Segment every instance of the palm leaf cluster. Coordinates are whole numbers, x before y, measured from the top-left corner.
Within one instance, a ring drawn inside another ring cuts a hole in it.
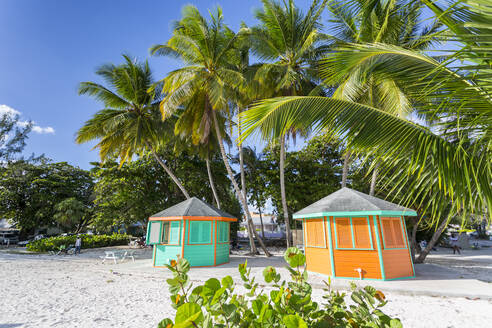
[[[428,125],[415,124],[399,116],[397,111],[385,111],[372,103],[364,104],[363,96],[355,91],[358,97],[340,99],[321,97],[294,97],[276,98],[262,101],[244,115],[245,132],[243,138],[259,129],[270,138],[275,138],[294,128],[312,128],[316,131],[328,129],[349,142],[350,147],[375,157],[385,165],[388,186],[395,196],[405,199],[406,204],[419,205],[436,217],[443,214],[447,204],[452,204],[452,210],[447,212],[450,216],[469,211],[481,211],[485,207],[490,207],[492,200],[490,160],[490,121],[491,105],[487,79],[488,58],[483,51],[473,52],[474,47],[468,40],[477,41],[471,35],[485,33],[471,29],[476,25],[469,22],[490,22],[490,7],[477,4],[457,3],[450,5],[448,9],[439,9],[432,1],[429,6],[440,14],[436,17],[445,25],[452,24],[449,29],[442,29],[435,33],[437,38],[447,37],[450,31],[460,31],[454,37],[464,45],[461,53],[443,57],[433,56],[419,47],[406,48],[400,44],[384,43],[384,39],[369,43],[339,42],[340,47],[320,61],[320,75],[328,84],[351,77],[351,72],[357,74],[354,85],[359,86],[370,79],[391,80],[408,100],[406,102],[417,114],[426,119]],[[389,106],[401,110],[402,104],[398,97],[382,97]],[[337,32],[347,35],[353,23],[348,22],[345,29],[339,28]],[[432,200],[426,204],[415,204],[420,199]],[[466,62],[457,67],[456,60],[466,58]],[[481,54],[480,68],[474,62]]]

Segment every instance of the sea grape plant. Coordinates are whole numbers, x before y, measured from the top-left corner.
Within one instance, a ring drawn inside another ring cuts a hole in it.
[[[251,274],[251,268],[247,268],[247,262],[239,264],[238,268],[243,284],[239,285],[234,282],[231,276],[225,276],[221,280],[214,278],[209,279],[202,285],[193,287],[188,275],[190,268],[189,262],[183,258],[179,258],[166,265],[174,276],[166,281],[169,285],[171,303],[176,312],[174,320],[167,318],[159,323],[158,328],[215,327],[284,327],[288,328],[327,327],[386,327],[393,328],[402,327],[400,320],[384,314],[381,309],[387,302],[383,293],[370,286],[359,288],[352,283],[350,297],[353,304],[348,305],[345,300],[346,294],[332,289],[329,281],[325,283],[323,303],[315,302],[312,298],[312,287],[307,281],[308,276],[305,266],[305,255],[298,249],[293,247],[287,249],[284,255],[291,280],[287,282],[281,280],[281,276],[274,267],[269,266],[264,269],[263,276],[265,283],[260,285]]]

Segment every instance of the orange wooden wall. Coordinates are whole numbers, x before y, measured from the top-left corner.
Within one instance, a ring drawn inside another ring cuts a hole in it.
[[[364,271],[363,278],[382,279],[378,254],[375,234],[373,225],[370,223],[370,229],[372,236],[374,250],[337,250],[335,247],[335,240],[333,240],[333,251],[335,267],[335,277],[346,277],[359,278],[359,273],[355,269],[360,268]],[[333,217],[330,216],[332,236],[335,236],[335,229]],[[340,220],[337,216],[336,221]],[[371,223],[372,217],[369,217]]]
[[[377,217],[377,221],[379,225],[379,229],[381,237],[383,261],[386,279],[390,279],[414,276],[413,267],[411,261],[412,261],[405,229],[401,224],[404,219],[398,220],[393,220],[390,225],[386,217]],[[383,234],[385,238],[386,246],[384,248]],[[391,247],[400,248],[402,249],[387,249]]]
[[[363,271],[363,278],[378,279],[383,279],[378,249],[377,238],[379,236],[383,265],[385,273],[385,279],[404,277],[409,277],[414,275],[408,243],[404,226],[389,219],[376,217],[377,230],[378,236],[375,229],[373,216],[369,216],[369,229],[372,239],[372,249],[337,249],[336,244],[338,238],[338,247],[353,248],[351,243],[352,237],[347,238],[346,234],[350,233],[350,226],[346,218],[337,217],[336,222],[340,224],[336,235],[334,217],[314,219],[306,219],[303,223],[305,252],[308,271],[317,272],[328,275],[332,275],[330,247],[333,252],[334,277],[359,278],[359,273],[355,270],[360,267]],[[354,241],[356,248],[371,248],[371,244],[367,227],[367,218],[351,217],[354,228]],[[329,232],[328,227],[330,227],[332,244],[330,245]],[[340,236],[340,231],[346,236]]]

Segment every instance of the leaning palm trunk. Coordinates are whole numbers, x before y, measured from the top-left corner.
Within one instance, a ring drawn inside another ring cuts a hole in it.
[[[218,208],[220,209],[221,207],[217,192],[215,186],[213,179],[213,178],[210,165],[210,159],[209,161],[208,155],[206,159],[206,164],[209,181],[213,194],[217,207]]]
[[[449,220],[448,219],[444,219],[438,227],[431,238],[426,247],[419,255],[418,257],[415,261],[415,263],[422,263],[424,262],[426,257],[435,245],[442,233],[447,226],[449,222]]]
[[[291,240],[290,235],[291,235],[289,215],[287,205],[285,189],[285,179],[284,175],[285,157],[285,135],[281,136],[280,153],[280,161],[279,165],[280,173],[280,182],[281,194],[282,208],[284,217],[284,221],[286,226],[286,240],[287,248],[291,247]]]
[[[215,111],[213,109],[212,114],[217,137],[222,157],[227,171],[238,199],[242,203],[243,210],[246,216],[250,234],[250,242],[253,236],[259,241],[260,245],[264,252],[266,256],[270,257],[271,255],[268,251],[263,241],[258,235],[255,230],[253,224],[249,211],[246,200],[241,191],[236,181],[235,181],[233,173],[228,161],[223,142]],[[255,255],[257,251],[254,242],[251,245],[251,253]]]
[[[347,150],[345,154],[344,159],[342,175],[342,188],[346,187],[348,174],[350,162],[350,158],[351,154],[350,151]]]
[[[261,207],[258,207],[259,214],[261,227],[262,237],[263,238],[265,238],[264,227],[262,215]]]
[[[376,164],[373,170],[372,175],[370,187],[370,191],[369,195],[374,197],[376,185],[378,173],[379,163],[376,163]]]
[[[246,186],[245,177],[244,166],[243,149],[242,144],[238,144],[239,161],[240,169],[241,188],[243,196],[243,197],[246,201],[247,198]],[[253,236],[253,230],[255,230],[254,224],[250,224],[249,220],[247,223],[248,238],[249,237],[251,253],[255,254],[258,252],[257,251]],[[241,126],[240,117],[238,120],[238,138],[241,132]],[[239,113],[241,113],[241,109],[239,107]]]
[[[412,221],[413,225],[411,235],[410,242],[412,257],[412,261],[415,263],[417,252],[419,252],[419,245],[418,247],[416,236],[420,219],[419,217],[412,217]]]
[[[174,174],[171,170],[162,160],[157,154],[154,149],[154,148],[150,146],[151,151],[153,155],[156,160],[171,178],[181,191],[186,198],[187,199],[191,198],[190,197],[188,193],[177,177]]]

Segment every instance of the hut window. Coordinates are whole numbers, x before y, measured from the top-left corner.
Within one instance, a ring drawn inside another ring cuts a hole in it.
[[[385,249],[392,248],[404,248],[406,247],[404,239],[403,232],[401,224],[401,218],[381,218],[382,231],[383,235],[383,244]]]
[[[336,218],[337,247],[342,248],[353,248],[354,246],[352,240],[352,233],[351,229],[350,218]]]
[[[229,242],[229,223],[225,222],[218,221],[217,224],[217,242],[220,243],[225,243]]]
[[[336,248],[341,249],[373,249],[372,237],[371,235],[369,221],[367,217],[357,217],[341,218],[337,217],[335,220]]]
[[[147,244],[158,244],[160,241],[161,222],[159,221],[150,221],[148,226],[147,239]]]
[[[355,248],[372,248],[372,242],[370,234],[369,226],[367,218],[352,218],[352,226],[354,234],[354,243]]]
[[[162,223],[161,242],[163,244],[179,244],[180,230],[180,222],[178,221],[167,221]]]
[[[212,244],[212,221],[190,221],[189,228],[189,244]]]
[[[307,235],[306,246],[309,247],[315,247],[326,248],[325,238],[324,225],[324,219],[307,219],[305,222],[306,231]]]

